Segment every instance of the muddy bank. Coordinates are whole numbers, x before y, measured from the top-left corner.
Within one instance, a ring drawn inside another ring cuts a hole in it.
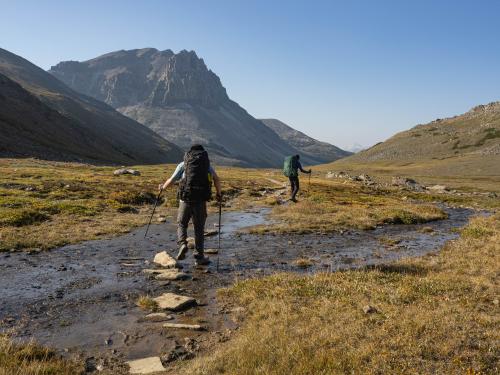
[[[194,352],[212,347],[216,342],[225,340],[236,325],[216,302],[215,293],[217,288],[231,284],[235,279],[253,277],[280,271],[308,272],[329,271],[390,261],[403,257],[420,256],[439,249],[447,241],[457,236],[455,228],[465,225],[473,211],[465,209],[447,209],[450,219],[419,225],[401,225],[387,226],[371,231],[352,231],[323,235],[260,235],[240,234],[236,232],[244,227],[266,223],[266,210],[224,214],[223,223],[222,251],[219,255],[219,273],[216,268],[217,255],[211,255],[212,265],[202,268],[194,268],[192,254],[180,263],[191,278],[183,281],[156,281],[141,271],[150,267],[154,254],[160,250],[167,250],[172,256],[176,253],[175,226],[171,223],[151,226],[149,238],[143,239],[144,227],[119,237],[67,246],[48,252],[29,255],[22,253],[0,254],[0,318],[3,330],[12,330],[19,339],[35,338],[42,343],[70,353],[80,353],[85,357],[107,358],[114,361],[161,355],[165,361],[191,357]],[[134,305],[139,295],[157,296],[165,292],[171,292],[195,297],[200,305],[184,312],[174,313],[172,322],[202,324],[207,327],[207,332],[197,332],[163,329],[161,323],[148,323],[141,321],[146,313]],[[294,263],[297,258],[308,258],[312,263],[309,268],[301,268]],[[207,248],[217,247],[217,237],[207,237]],[[217,217],[211,217],[206,228],[213,228]]]

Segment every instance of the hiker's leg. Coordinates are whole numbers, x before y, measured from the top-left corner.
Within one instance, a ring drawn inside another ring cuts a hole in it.
[[[191,218],[191,209],[189,204],[181,201],[179,204],[177,222],[178,227],[177,228],[177,241],[179,245],[183,245],[187,244],[187,230],[190,218]]]
[[[291,199],[294,201],[299,190],[299,181],[298,177],[294,177],[293,180],[293,188],[292,195]]]
[[[192,217],[195,235],[195,256],[203,257],[204,251],[204,232],[207,215],[206,201],[201,201],[199,202],[193,203]]]
[[[295,195],[294,196],[295,186],[295,177],[288,177],[288,178],[290,181],[290,198],[292,198],[293,199]]]

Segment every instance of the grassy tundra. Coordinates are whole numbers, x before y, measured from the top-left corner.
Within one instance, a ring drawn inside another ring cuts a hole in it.
[[[67,244],[128,231],[147,222],[156,193],[158,184],[172,173],[174,166],[139,166],[141,176],[113,176],[113,167],[99,167],[73,163],[59,163],[34,160],[2,159],[0,163],[0,251],[32,249],[48,249]],[[373,189],[350,183],[313,178],[309,189],[304,179],[300,204],[290,206],[278,206],[276,201],[287,197],[277,195],[286,181],[279,171],[229,168],[222,168],[218,170],[223,182],[223,190],[228,204],[226,209],[239,209],[254,205],[266,205],[274,207],[272,214],[278,221],[275,225],[254,229],[255,232],[321,232],[347,228],[368,229],[380,224],[422,222],[445,218],[444,213],[430,202],[436,201],[496,208],[499,204],[498,199],[491,198],[420,194],[383,189]],[[164,193],[165,201],[157,211],[159,215],[172,215],[176,205],[175,188]]]
[[[245,307],[245,318],[241,328],[229,342],[221,345],[208,356],[178,365],[178,373],[209,374],[228,373],[232,374],[377,373],[448,373],[491,374],[499,372],[499,349],[498,258],[500,235],[500,215],[496,213],[487,218],[475,218],[461,233],[460,239],[449,244],[438,254],[373,268],[311,275],[279,274],[263,278],[242,281],[219,293],[222,303]],[[113,176],[113,168],[66,163],[0,159],[0,251],[46,249],[66,244],[125,232],[147,222],[158,183],[173,171],[174,166],[138,166],[142,176]],[[499,208],[499,199],[492,195],[460,195],[416,193],[384,187],[371,188],[352,182],[326,180],[315,174],[309,187],[305,178],[299,204],[287,206],[277,204],[285,195],[281,171],[220,168],[227,209],[237,210],[256,205],[272,207],[271,215],[275,220],[271,226],[254,228],[253,232],[296,233],[318,233],[348,228],[369,229],[379,225],[395,223],[410,224],[442,219],[446,214],[434,203],[445,202],[451,205],[487,208],[494,212]],[[0,337],[0,375],[21,374],[78,374],[83,372],[82,364],[60,359],[53,351],[33,345],[15,345],[6,337]],[[158,213],[171,216],[176,202],[174,189],[168,191]],[[488,178],[483,185],[480,179],[473,188],[477,191],[491,191],[494,185]],[[140,304],[147,309],[152,309],[145,298]],[[465,182],[463,190],[471,192],[470,186]]]
[[[500,214],[486,218],[475,218],[461,233],[460,239],[449,243],[439,254],[397,262],[386,266],[305,276],[293,274],[279,274],[264,278],[241,281],[229,289],[220,291],[220,298],[232,304],[244,307],[247,312],[245,323],[234,339],[219,348],[209,356],[198,359],[178,371],[193,374],[341,374],[431,374],[497,374],[500,369],[499,259],[500,243]]]

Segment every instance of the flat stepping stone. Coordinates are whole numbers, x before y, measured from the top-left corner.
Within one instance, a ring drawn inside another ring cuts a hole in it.
[[[177,266],[177,261],[165,251],[164,251],[157,253],[154,258],[154,263],[166,268],[176,268]]]
[[[218,249],[213,249],[213,248],[211,249],[205,249],[204,252],[206,254],[218,254]]]
[[[169,320],[173,320],[174,318],[173,316],[165,313],[160,313],[162,312],[158,313],[151,313],[142,318],[141,317],[141,321],[154,322],[164,322]]]
[[[179,311],[196,305],[196,301],[194,298],[185,296],[177,295],[173,293],[165,293],[160,296],[152,299],[158,304],[158,308],[173,311]]]
[[[147,274],[154,275],[156,280],[181,280],[188,279],[189,275],[183,272],[181,272],[176,269],[144,269],[143,272]]]
[[[170,281],[179,280],[184,280],[189,278],[189,275],[186,274],[175,269],[168,269],[156,274],[155,277],[156,280],[172,280]]]
[[[216,235],[220,232],[217,230],[208,230],[204,232],[204,236],[207,237]]]
[[[159,357],[150,357],[126,362],[130,366],[129,374],[149,374],[159,372],[163,372],[166,370],[163,366]]]
[[[163,324],[164,329],[165,328],[183,329],[194,330],[199,331],[204,330],[204,327],[200,325],[185,324],[173,323],[167,323]]]

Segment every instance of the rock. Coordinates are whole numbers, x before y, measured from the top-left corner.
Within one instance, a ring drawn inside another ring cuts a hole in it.
[[[143,319],[142,317],[141,321],[156,322],[162,322],[170,320],[173,320],[174,318],[173,316],[165,313],[160,313],[153,313],[146,315]]]
[[[121,175],[130,174],[135,176],[139,176],[140,174],[140,172],[136,170],[130,169],[118,169],[113,172],[114,175],[117,176]]]
[[[157,303],[159,308],[174,311],[179,311],[196,305],[196,301],[194,298],[185,296],[177,295],[173,293],[165,293],[160,296],[152,299]]]
[[[155,277],[156,280],[172,280],[170,281],[177,280],[184,280],[190,277],[185,273],[181,272],[176,269],[168,269],[156,274]]]
[[[157,372],[161,372],[166,371],[162,364],[160,357],[150,357],[126,362],[129,366],[130,370],[129,369],[130,374],[149,374]]]
[[[187,245],[189,249],[194,249],[195,247],[195,239],[192,237],[188,237],[187,240]]]
[[[193,324],[186,324],[170,323],[167,323],[163,324],[164,329],[165,328],[185,329],[192,330],[201,331],[199,330],[204,330],[204,327],[200,325],[196,324],[192,325]]]
[[[447,191],[448,190],[446,186],[442,185],[434,185],[426,187],[426,189],[437,193],[443,193]]]
[[[212,248],[208,249],[205,249],[204,252],[206,254],[218,254],[218,249]]]
[[[204,232],[204,236],[206,237],[213,236],[218,234],[218,230],[208,230]]]
[[[378,310],[374,307],[370,305],[365,305],[363,308],[363,312],[366,314],[376,313],[377,311]]]
[[[164,251],[157,253],[154,258],[154,263],[161,265],[162,267],[169,268],[176,268],[177,266],[177,261],[165,251]]]
[[[157,219],[158,222],[163,223],[167,221],[167,218],[164,216],[159,216]]]
[[[419,183],[412,179],[399,176],[395,176],[397,177],[392,177],[392,179],[391,183],[393,186],[397,186],[408,189],[408,190],[419,191],[423,191],[423,187]]]

